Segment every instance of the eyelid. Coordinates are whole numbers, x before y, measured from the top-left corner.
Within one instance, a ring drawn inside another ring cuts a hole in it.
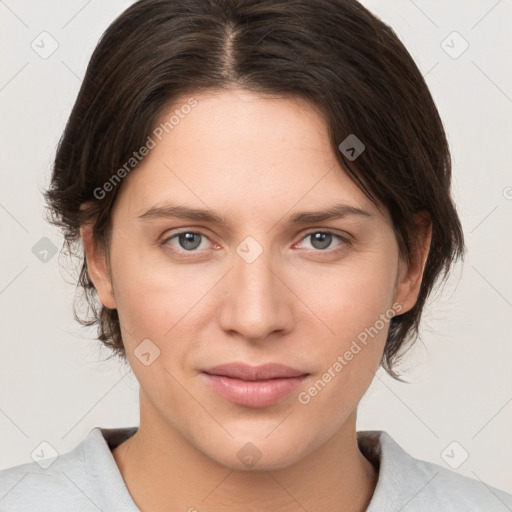
[[[349,233],[345,232],[342,234],[336,230],[332,228],[326,228],[320,227],[318,228],[309,228],[307,232],[302,236],[301,240],[305,237],[310,235],[314,233],[325,233],[334,235],[348,241],[352,240],[352,236]]]

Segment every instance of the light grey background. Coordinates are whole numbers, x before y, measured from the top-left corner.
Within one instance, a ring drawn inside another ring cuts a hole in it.
[[[454,162],[454,194],[461,216],[468,246],[467,262],[456,270],[443,292],[433,299],[425,313],[421,340],[402,366],[411,385],[394,382],[380,370],[360,406],[358,429],[386,429],[410,454],[456,470],[512,493],[512,346],[510,336],[512,325],[512,285],[510,265],[512,250],[512,179],[510,164],[512,98],[511,50],[512,0],[415,0],[366,0],[362,3],[392,26],[412,54],[430,86],[448,134]],[[94,331],[81,328],[73,319],[71,306],[74,294],[72,260],[48,253],[48,262],[41,261],[31,250],[45,236],[60,249],[62,241],[57,230],[44,222],[41,190],[47,185],[55,149],[76,96],[87,62],[99,37],[116,16],[133,2],[117,0],[20,1],[0,0],[0,106],[1,110],[0,275],[0,469],[31,460],[31,452],[43,441],[49,442],[61,454],[75,447],[93,426],[124,426],[138,424],[138,384],[127,366],[101,361],[109,354],[94,341]],[[51,50],[54,39],[59,47],[45,59],[40,54]]]

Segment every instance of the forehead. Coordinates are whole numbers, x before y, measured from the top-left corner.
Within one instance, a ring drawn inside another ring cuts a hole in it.
[[[238,161],[242,157],[247,161],[262,161],[271,156],[290,156],[290,150],[295,153],[302,149],[311,153],[318,152],[317,158],[329,151],[326,122],[313,104],[297,97],[271,96],[235,89],[223,91],[215,91],[180,97],[159,114],[155,124],[155,129],[164,131],[165,144],[173,148],[174,152],[185,153],[196,153],[188,157],[199,158],[203,155],[222,156],[227,162]],[[185,108],[192,98],[195,102],[195,106],[189,110]]]
[[[316,207],[326,204],[344,203],[357,207],[374,210],[374,206],[344,172],[330,145],[326,123],[314,106],[299,98],[262,96],[244,91],[235,90],[182,96],[160,114],[155,125],[161,139],[154,137],[156,143],[141,163],[125,180],[118,201],[128,204],[133,215],[139,214],[149,207],[172,198],[198,207],[247,212],[254,216],[274,213],[280,215],[295,205]],[[190,98],[194,98],[195,106],[189,110],[181,107],[190,103]]]

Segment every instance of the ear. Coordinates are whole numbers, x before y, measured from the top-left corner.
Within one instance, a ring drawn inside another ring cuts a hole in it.
[[[430,216],[427,212],[421,212],[415,215],[414,220],[416,227],[416,237],[411,251],[409,264],[401,259],[399,263],[399,269],[395,286],[395,302],[402,304],[401,314],[410,310],[416,303],[419,293],[424,270],[430,247],[432,232],[432,224]]]
[[[109,309],[116,309],[116,305],[111,278],[108,266],[105,250],[94,241],[92,227],[91,223],[81,225],[80,232],[81,237],[87,264],[87,268],[89,276],[93,283],[102,304]]]

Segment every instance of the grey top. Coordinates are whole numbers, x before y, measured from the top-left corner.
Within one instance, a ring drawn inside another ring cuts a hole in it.
[[[95,427],[89,433],[86,438],[71,451],[45,463],[44,459],[0,470],[0,512],[71,512],[88,511],[124,512],[139,511],[131,497],[111,452],[112,449],[137,431],[137,427],[121,428],[116,429]],[[358,431],[357,436],[361,452],[379,468],[378,482],[367,512],[406,512],[459,511],[512,512],[512,495],[476,480],[461,475],[438,465],[413,458],[396,443],[390,435],[383,431]]]

